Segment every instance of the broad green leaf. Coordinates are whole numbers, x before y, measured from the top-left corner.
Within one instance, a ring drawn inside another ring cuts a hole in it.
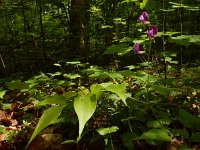
[[[56,95],[54,96],[50,96],[46,98],[46,99],[42,101],[37,104],[38,106],[50,104],[58,104],[65,105],[67,100],[64,96],[60,95]]]
[[[67,99],[69,99],[75,96],[77,93],[73,91],[68,91],[70,92],[66,92],[62,95]]]
[[[169,42],[173,42],[177,44],[182,45],[187,47],[193,43],[193,44],[200,45],[200,35],[180,35],[182,36],[173,37],[172,36],[170,40],[169,38]]]
[[[172,137],[166,133],[163,129],[152,129],[148,131],[143,133],[142,135],[134,139],[135,140],[145,139],[146,140],[150,140],[165,141],[171,141],[172,139]]]
[[[193,134],[191,138],[191,141],[194,142],[200,142],[200,132],[197,132]]]
[[[151,89],[152,89],[160,94],[164,95],[168,95],[172,92],[175,91],[175,88],[163,87],[165,86],[159,85],[151,85]]]
[[[127,105],[126,100],[127,96],[126,89],[127,84],[125,83],[121,84],[114,84],[107,87],[106,90],[112,92],[116,94],[121,98],[125,105]]]
[[[191,114],[185,110],[184,109],[180,109],[179,111],[179,115],[178,119],[185,127],[189,128],[193,128],[193,125],[192,125],[195,119],[195,117]]]
[[[55,123],[57,120],[61,112],[65,106],[66,105],[63,105],[59,106],[53,106],[45,110],[42,115],[32,135],[28,143],[28,146],[36,136],[45,128],[50,125]]]
[[[147,82],[148,76],[148,74],[146,72],[142,71],[138,72],[140,71],[136,72],[135,72],[128,70],[124,70],[120,72],[123,76],[128,77],[134,78],[138,80],[139,84],[140,82],[144,83]],[[152,75],[149,75],[149,80],[150,82],[154,82],[158,80],[158,78]]]
[[[97,131],[100,135],[104,135],[108,134],[113,133],[119,130],[120,129],[116,126],[111,126],[113,127],[103,128],[98,128]]]
[[[141,2],[140,4],[140,8],[143,9],[145,8],[143,7],[145,7],[147,2],[149,1],[147,0],[143,0],[142,4]]]
[[[171,119],[167,117],[161,119],[148,122],[147,126],[150,128],[161,128],[163,124],[164,126],[165,124],[168,125],[171,123]]]
[[[200,128],[200,118],[195,117],[195,116],[183,109],[180,109],[179,112],[178,120],[182,123],[185,127],[190,128],[194,130],[199,130]]]
[[[96,95],[97,101],[101,96],[103,91],[102,90],[103,87],[99,84],[94,84],[90,87],[91,93]]]
[[[26,83],[19,80],[13,80],[15,81],[7,82],[6,85],[7,85],[9,89],[17,89],[21,90],[28,89],[28,85]]]
[[[131,50],[127,44],[123,43],[122,43],[118,45],[113,45],[107,48],[107,50],[103,53],[106,54],[111,54],[116,53],[121,55],[122,54],[128,53],[130,50],[131,52]]]
[[[171,38],[172,35],[180,33],[181,32],[158,32],[157,36],[160,37],[164,35],[165,36],[170,36]]]
[[[108,73],[108,76],[114,80],[115,79],[117,79],[122,80],[123,78],[123,77],[120,73],[114,72],[110,72],[112,73]]]
[[[65,74],[63,75],[65,78],[74,79],[82,77],[78,74],[74,74],[70,73],[71,74]]]
[[[4,91],[0,91],[0,98],[3,99],[4,94],[5,96],[6,90],[2,90]]]
[[[2,103],[2,107],[4,110],[9,109],[11,109],[12,105],[12,103]]]
[[[90,68],[82,70],[82,72],[87,74],[91,74],[99,72],[103,72],[103,70],[96,66],[90,66]]]
[[[90,93],[86,93],[86,94],[82,92],[76,97],[76,98],[74,102],[74,108],[76,113],[78,117],[79,123],[79,138],[80,140],[81,136],[83,130],[86,123],[91,117],[95,111],[96,107],[97,100],[95,94]]]
[[[111,85],[113,85],[113,82],[107,82],[99,84],[105,89]]]

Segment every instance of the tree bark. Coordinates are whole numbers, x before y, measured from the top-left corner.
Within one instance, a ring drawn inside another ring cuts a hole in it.
[[[82,58],[84,58],[87,60],[88,60],[89,54],[89,38],[87,32],[87,25],[89,22],[89,10],[88,12],[89,6],[89,0],[71,0],[70,19],[69,29],[70,31],[70,46],[71,58],[76,57],[77,55]]]

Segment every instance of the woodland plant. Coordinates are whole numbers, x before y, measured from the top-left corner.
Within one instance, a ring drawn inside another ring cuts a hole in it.
[[[197,1],[187,0],[188,4],[184,5],[173,2],[150,0],[92,1],[82,0],[80,4],[77,0],[65,1],[21,1],[17,3],[11,1],[4,1],[1,7],[2,13],[0,17],[2,23],[0,27],[1,31],[1,43],[0,64],[6,76],[11,74],[9,67],[25,70],[24,66],[28,67],[28,71],[35,75],[38,71],[46,71],[28,80],[28,76],[22,78],[20,73],[16,81],[13,76],[9,79],[2,79],[0,85],[0,149],[5,149],[5,144],[13,145],[12,149],[23,149],[24,143],[28,143],[27,149],[56,149],[119,150],[160,150],[171,149],[176,150],[180,148],[196,146],[200,141],[200,107],[199,102],[200,94],[200,70],[199,63],[192,60],[195,56],[200,44],[200,35],[193,35],[199,32],[199,20],[190,18],[199,18],[199,7],[191,7],[190,2],[197,5]],[[189,65],[198,67],[188,68],[181,60],[187,61],[188,55],[191,60]],[[177,65],[181,69],[177,74]],[[191,16],[188,20],[186,15]],[[17,64],[15,68],[12,63]],[[182,56],[186,55],[186,59]],[[165,8],[166,3],[168,8]]]

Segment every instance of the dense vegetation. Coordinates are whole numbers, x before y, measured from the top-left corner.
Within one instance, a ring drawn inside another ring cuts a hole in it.
[[[200,47],[200,0],[164,0],[160,1],[154,0],[37,0],[0,0],[0,7],[0,90],[0,149],[7,150],[19,150],[23,149],[36,150],[58,149],[81,150],[126,150],[175,150],[179,149],[183,150],[190,149],[196,150],[200,149]]]

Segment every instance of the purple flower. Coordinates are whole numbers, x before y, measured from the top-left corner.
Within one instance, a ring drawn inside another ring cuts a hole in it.
[[[137,42],[133,48],[134,48],[134,53],[137,54],[141,54],[145,53],[145,51],[141,51],[142,49],[141,45],[138,43]]]
[[[139,18],[140,21],[144,24],[146,24],[148,13],[145,11],[143,11]]]
[[[156,37],[158,30],[159,29],[155,26],[151,25],[151,27],[150,25],[147,31],[147,34],[149,38],[153,38]]]

